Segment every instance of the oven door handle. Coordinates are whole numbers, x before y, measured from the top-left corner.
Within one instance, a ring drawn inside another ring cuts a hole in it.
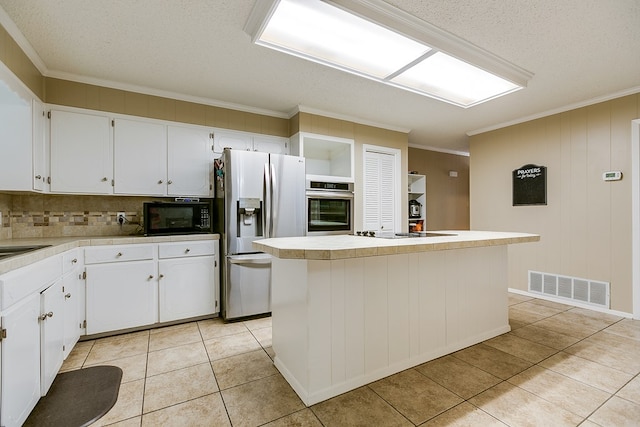
[[[314,191],[306,190],[306,198],[330,198],[351,199],[355,198],[353,192],[347,191],[343,192],[323,191]]]

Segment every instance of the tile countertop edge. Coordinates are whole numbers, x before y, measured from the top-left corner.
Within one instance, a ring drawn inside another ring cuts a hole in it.
[[[41,238],[30,238],[8,239],[0,240],[0,246],[20,246],[51,245],[51,246],[12,257],[0,261],[0,274],[4,274],[16,269],[27,266],[38,261],[63,253],[74,248],[90,246],[110,245],[156,243],[177,242],[199,240],[220,240],[220,234],[215,233],[211,234],[199,234],[183,235],[161,236],[87,236],[63,237]]]
[[[306,237],[267,239],[253,242],[254,249],[270,254],[275,257],[287,259],[331,260],[403,253],[435,251],[536,242],[540,240],[540,236],[535,234],[508,232],[467,231],[452,230],[450,231],[434,231],[434,233],[441,233],[452,234],[452,236],[446,236],[400,239],[374,239],[348,235],[336,236]]]

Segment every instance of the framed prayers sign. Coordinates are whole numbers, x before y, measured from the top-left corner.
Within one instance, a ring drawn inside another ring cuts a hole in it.
[[[513,206],[542,205],[547,205],[546,188],[546,176],[547,168],[544,166],[540,166],[532,164],[528,164],[512,171],[513,190]]]

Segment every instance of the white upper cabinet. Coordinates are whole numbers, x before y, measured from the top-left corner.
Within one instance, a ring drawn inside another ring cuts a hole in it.
[[[264,135],[257,135],[253,137],[253,147],[254,151],[264,152],[276,154],[289,154],[289,140],[286,138]]]
[[[167,151],[168,155],[167,176],[167,195],[174,196],[202,196],[207,197],[212,195],[212,183],[211,179],[213,171],[212,131],[206,128],[168,125],[168,140]]]
[[[216,130],[214,136],[214,151],[217,153],[222,153],[225,148],[248,151],[253,151],[253,141],[251,135],[242,132],[224,131]]]
[[[32,151],[32,97],[21,85],[17,79],[0,69],[0,153],[0,190],[31,191],[33,186]]]
[[[110,120],[107,116],[58,110],[52,110],[50,128],[51,160],[51,191],[61,193],[112,194],[113,167],[113,151],[111,133]]]
[[[166,191],[167,173],[167,129],[166,125],[141,121],[137,121],[118,118],[114,120],[114,190],[115,194],[150,195],[164,195]]]
[[[278,154],[289,154],[289,140],[285,138],[274,136],[227,130],[222,130],[216,129],[214,135],[214,151],[221,154],[225,148],[230,148],[236,150],[255,151]]]
[[[322,181],[339,182],[354,182],[354,139],[349,139],[301,132],[294,135],[291,139],[291,153],[305,157],[307,179]]]
[[[208,197],[212,194],[210,178],[213,168],[212,129],[198,126],[178,126],[163,121],[75,109],[64,108],[51,110],[50,136],[51,154],[51,191],[60,193],[146,195],[153,196],[191,196]]]
[[[115,179],[114,194],[170,196],[207,196],[211,195],[210,184],[210,175],[213,165],[211,133],[207,128],[176,126],[141,120],[131,120],[118,118],[114,120],[114,175]]]

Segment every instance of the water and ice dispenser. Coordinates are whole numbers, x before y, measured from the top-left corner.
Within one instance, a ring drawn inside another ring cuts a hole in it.
[[[237,216],[237,237],[263,237],[263,229],[262,200],[255,198],[241,198],[236,202],[238,203]]]

